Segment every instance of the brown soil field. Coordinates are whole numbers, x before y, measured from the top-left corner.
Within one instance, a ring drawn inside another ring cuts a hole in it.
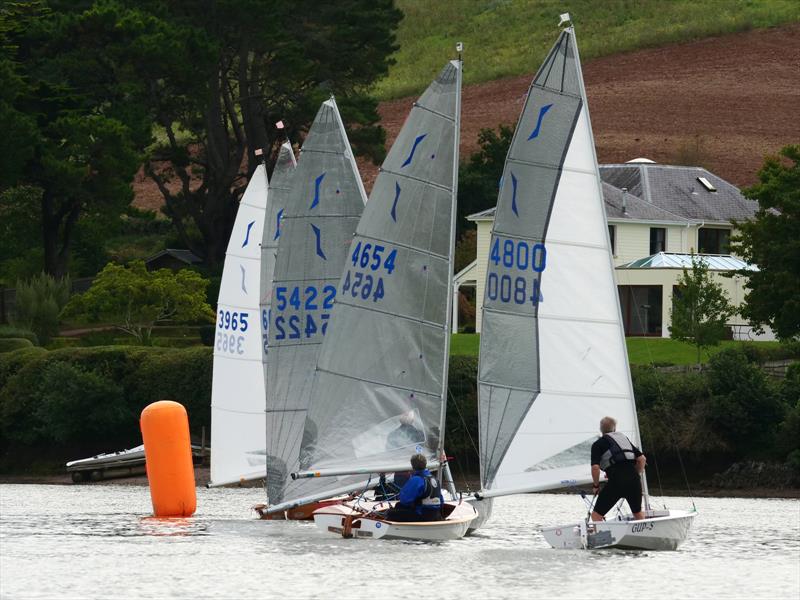
[[[604,57],[584,63],[583,69],[599,162],[603,163],[622,162],[641,156],[666,164],[698,164],[740,187],[754,183],[764,157],[791,143],[800,143],[800,23],[782,27],[757,30]],[[462,102],[461,158],[465,159],[478,149],[477,138],[480,128],[496,128],[499,124],[514,125],[522,107],[536,64],[529,74],[464,87]],[[387,136],[387,146],[393,142],[415,98],[410,97],[382,103],[379,109]],[[149,180],[136,176],[136,206],[156,209],[162,203],[158,192]],[[359,166],[368,191],[377,175],[378,167],[362,160]]]

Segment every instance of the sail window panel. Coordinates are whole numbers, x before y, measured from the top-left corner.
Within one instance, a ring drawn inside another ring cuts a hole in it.
[[[553,168],[560,168],[564,159],[569,136],[572,131],[581,103],[578,98],[566,96],[549,91],[532,88],[519,124],[517,133],[509,150],[509,158],[518,161],[539,164]]]
[[[406,462],[419,446],[423,454],[432,455],[438,445],[438,423],[440,404],[440,396],[417,392],[413,393],[389,386],[382,386],[321,371],[317,382],[326,392],[321,398],[331,398],[331,402],[315,402],[310,409],[307,431],[316,430],[319,437],[307,436],[303,451],[308,455],[308,464],[302,464],[303,468],[323,469],[344,466],[361,468],[370,466]],[[412,425],[421,435],[405,444],[397,444],[391,436],[398,428],[403,414],[414,414]],[[347,398],[347,402],[332,401],[339,398]]]
[[[378,178],[400,175],[400,186],[403,187],[403,180],[415,179],[427,181],[450,190],[453,184],[452,177],[454,142],[454,121],[418,107],[414,107],[407,122],[413,122],[413,127],[403,127],[382,166],[382,172]],[[373,192],[371,198],[375,197]]]
[[[385,173],[379,176],[371,193],[371,199],[364,211],[364,215],[359,225],[358,232],[368,232],[371,237],[381,241],[366,240],[386,246],[383,242],[395,243],[427,250],[439,256],[447,256],[449,252],[449,236],[439,233],[449,230],[452,205],[452,194],[447,190],[433,187],[421,182]]]
[[[481,401],[479,405],[479,417],[481,429],[481,437],[479,443],[484,481],[491,482],[520,424],[531,405],[535,396],[535,391],[513,390],[481,383],[479,386]]]
[[[545,244],[547,251],[547,265],[541,275],[540,290],[540,300],[538,304],[538,313],[540,317],[557,317],[563,319],[569,319],[579,322],[583,320],[598,320],[615,324],[619,322],[617,291],[613,281],[607,274],[610,268],[608,252],[604,249],[568,245],[554,242]]]
[[[554,189],[559,177],[559,172],[555,168],[507,162],[505,167],[498,199],[498,205],[493,226],[493,233],[538,241],[543,239],[554,197]]]
[[[600,399],[606,395],[630,397],[627,375],[628,366],[624,359],[625,354],[618,323],[609,324],[571,321],[556,319],[539,319],[539,343],[541,348],[547,348],[548,352],[540,352],[541,370],[540,390],[561,393],[574,393]]]
[[[482,335],[496,342],[491,346],[484,345],[481,351],[479,379],[481,383],[494,383],[518,389],[536,391],[539,386],[537,367],[538,346],[537,341],[537,319],[521,317],[516,315],[499,313],[487,310],[484,314]]]
[[[579,243],[607,248],[606,233],[603,227],[606,221],[596,175],[571,171],[563,171],[561,177],[547,228],[546,236],[547,240]]]
[[[330,337],[326,344],[348,348],[347,352],[325,352],[320,358],[318,366],[320,370],[339,373],[344,377],[374,382],[378,385],[401,388],[422,393],[435,394],[440,390],[443,365],[444,329],[421,324],[413,324],[410,328],[407,320],[380,313],[365,311],[353,306],[339,304],[331,328]],[[372,342],[356,345],[345,342],[357,329],[360,333],[360,338]],[[320,386],[319,391],[330,392],[325,388]]]

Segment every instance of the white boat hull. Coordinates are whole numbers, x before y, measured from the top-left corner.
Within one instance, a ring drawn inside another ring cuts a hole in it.
[[[675,550],[687,538],[690,527],[697,513],[693,511],[658,511],[654,517],[634,521],[629,514],[621,519],[598,522],[584,522],[542,529],[542,532],[547,542],[555,549],[588,549],[617,548],[641,550]]]
[[[476,510],[478,516],[470,523],[467,534],[468,535],[481,528],[491,517],[493,505],[493,498],[488,498],[479,500],[474,497],[475,496],[465,497],[465,501],[470,503]]]
[[[314,520],[318,528],[326,532],[347,537],[382,539],[398,539],[428,541],[447,541],[461,538],[466,534],[471,522],[478,516],[474,508],[467,502],[447,502],[454,508],[445,520],[429,522],[401,522],[387,521],[372,514],[372,510],[386,510],[392,503],[384,502],[361,502],[357,503],[344,503],[319,509],[314,512]]]

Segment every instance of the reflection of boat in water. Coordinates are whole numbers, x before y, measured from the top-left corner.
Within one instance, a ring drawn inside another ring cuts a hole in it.
[[[72,481],[76,483],[134,476],[144,474],[146,470],[145,452],[143,444],[133,448],[109,453],[98,454],[92,457],[66,462],[66,472],[71,473]],[[195,465],[201,463],[208,449],[197,445],[192,445],[192,454]]]
[[[482,490],[475,496],[485,502],[500,496],[566,488],[591,483],[590,450],[601,418],[611,414],[619,421],[619,430],[641,448],[641,441],[617,292],[596,156],[574,30],[571,25],[564,29],[533,80],[507,156],[491,237],[483,315],[478,379]],[[616,519],[598,522],[584,521],[542,530],[546,541],[555,548],[583,548],[618,547],[648,549],[675,549],[686,537],[695,512],[650,509],[646,477],[642,477],[646,519],[637,521],[620,510]]]

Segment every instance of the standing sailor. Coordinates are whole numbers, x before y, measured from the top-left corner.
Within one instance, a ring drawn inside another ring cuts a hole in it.
[[[597,498],[591,517],[592,521],[603,521],[606,513],[622,498],[626,499],[636,520],[646,518],[641,509],[642,499],[641,474],[645,471],[646,457],[622,432],[616,432],[616,419],[607,416],[600,420],[600,429],[602,436],[591,446],[591,467],[593,483],[593,491]],[[605,471],[608,481],[600,492],[600,470]]]

